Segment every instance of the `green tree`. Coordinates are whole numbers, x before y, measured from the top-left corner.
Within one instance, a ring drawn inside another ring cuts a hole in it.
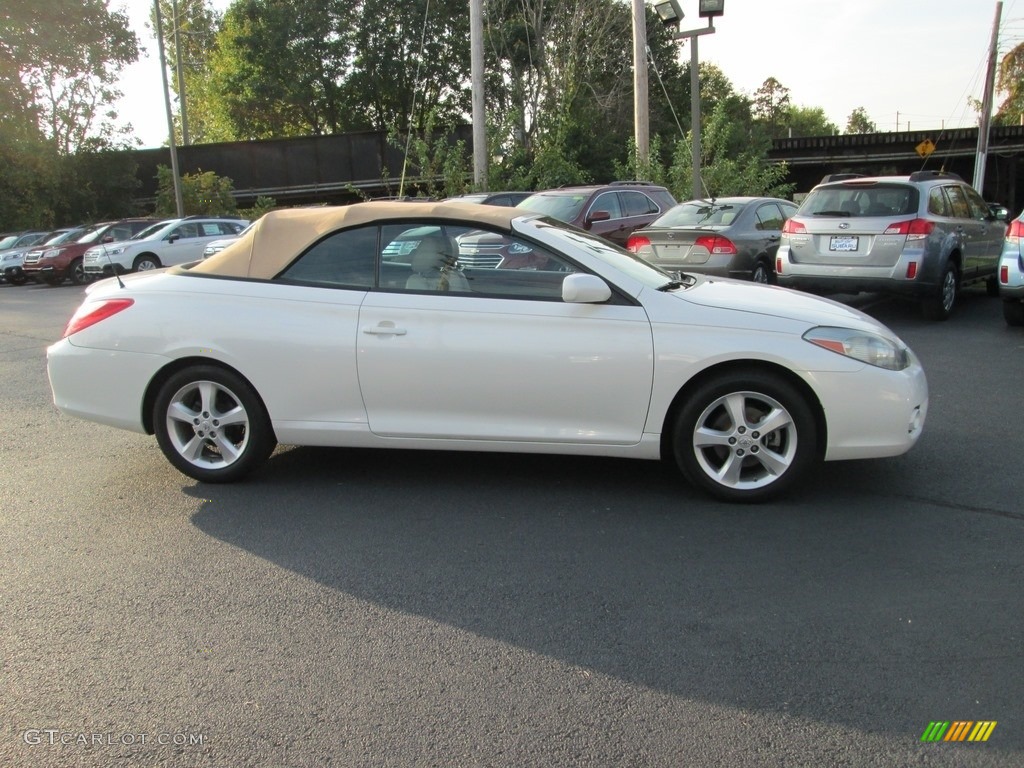
[[[233,215],[237,213],[237,205],[232,194],[234,185],[230,178],[216,175],[212,171],[181,175],[181,186],[185,215]],[[155,209],[155,213],[159,216],[174,217],[177,211],[172,171],[167,167],[162,165],[157,168],[158,188]]]
[[[877,125],[868,117],[866,110],[862,107],[857,107],[851,113],[847,121],[845,134],[861,134],[874,133],[878,131]]]
[[[756,119],[765,125],[771,138],[779,138],[782,134],[786,117],[791,108],[790,90],[773,77],[768,77],[755,93],[753,100],[753,113]]]
[[[180,106],[183,102],[190,143],[228,141],[234,138],[224,113],[222,101],[216,97],[217,91],[211,68],[211,62],[217,46],[217,35],[223,17],[211,7],[209,0],[159,0],[169,83],[179,99],[179,110],[175,120],[175,133],[179,143],[184,140]],[[184,83],[184,98],[180,91],[178,57],[180,51],[180,69]],[[150,26],[155,30],[155,11],[150,11]]]
[[[1004,55],[999,64],[996,85],[997,91],[1006,94],[998,109],[994,119],[995,124],[1012,125],[1019,125],[1024,115],[1024,42],[1017,45]]]
[[[782,125],[786,137],[796,138],[801,137],[836,135],[839,131],[838,127],[828,119],[823,109],[819,107],[812,107],[792,106],[784,117]]]

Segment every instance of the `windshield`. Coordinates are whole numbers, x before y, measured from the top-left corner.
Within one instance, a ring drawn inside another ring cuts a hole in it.
[[[674,281],[675,277],[628,251],[606,240],[574,226],[568,225],[558,220],[542,219],[536,221],[537,226],[543,228],[547,227],[554,231],[556,237],[586,251],[597,258],[646,286],[654,288],[662,288],[666,283]]]
[[[696,200],[677,205],[652,222],[651,227],[683,227],[726,226],[732,223],[746,205],[745,203],[716,202],[711,201]]]
[[[78,243],[89,243],[94,241],[100,232],[105,230],[108,225],[106,224],[97,224],[85,229],[75,242]]]
[[[10,235],[1,239],[0,240],[0,250],[4,250],[9,248],[13,246],[17,239],[18,239],[16,235]]]
[[[570,222],[577,219],[588,197],[586,194],[534,194],[519,203],[516,207],[547,215],[564,222]]]
[[[132,240],[143,240],[160,231],[173,222],[171,221],[162,221],[149,226],[130,238]]]
[[[43,245],[50,245],[63,243],[73,239],[82,233],[82,229],[74,229],[53,234],[42,242]]]

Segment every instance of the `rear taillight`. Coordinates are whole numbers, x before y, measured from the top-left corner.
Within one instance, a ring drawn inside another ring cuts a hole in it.
[[[133,299],[109,299],[96,303],[86,304],[79,308],[69,321],[63,332],[62,339],[70,336],[102,321],[135,304]]]
[[[904,221],[892,224],[885,230],[883,234],[890,235],[901,235],[905,236],[909,239],[913,240],[926,238],[934,229],[934,222],[924,219],[918,219]]]
[[[1008,266],[1004,264],[1005,265],[1000,265],[999,276],[999,282],[1005,285],[1009,283],[1009,270]]]
[[[1011,222],[1006,235],[1006,240],[1018,244],[1022,236],[1024,236],[1024,223],[1020,219],[1016,219]]]
[[[634,253],[639,253],[642,248],[651,246],[651,241],[647,236],[633,234],[628,238],[626,246],[628,250]]]
[[[776,262],[776,274],[782,274],[783,270],[783,261],[781,257],[777,257]]]
[[[695,247],[705,247],[712,255],[733,255],[738,252],[734,244],[726,238],[718,235],[700,235],[695,242]]]
[[[806,234],[807,231],[805,225],[800,222],[795,221],[791,219],[785,221],[782,230],[782,234]]]

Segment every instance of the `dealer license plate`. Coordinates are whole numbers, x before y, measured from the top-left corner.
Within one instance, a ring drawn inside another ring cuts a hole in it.
[[[830,240],[829,251],[848,252],[857,251],[860,237],[854,236],[833,236]]]

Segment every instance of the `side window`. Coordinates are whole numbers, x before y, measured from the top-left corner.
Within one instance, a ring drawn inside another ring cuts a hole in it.
[[[200,236],[207,237],[219,236],[223,234],[221,225],[217,222],[205,222],[200,225]]]
[[[118,225],[120,226],[114,226],[103,235],[103,240],[106,241],[108,237],[113,241],[119,241],[128,239],[135,233],[128,227]]]
[[[776,231],[781,230],[784,220],[784,218],[778,206],[773,203],[760,205],[755,212],[755,229],[763,231]]]
[[[598,211],[608,211],[611,219],[617,219],[623,216],[618,197],[617,192],[606,192],[598,195],[588,208],[587,217]]]
[[[933,215],[945,217],[951,216],[951,213],[948,200],[943,192],[941,187],[934,187],[929,191],[928,206],[928,212]]]
[[[990,216],[988,206],[980,195],[974,188],[967,186],[963,186],[962,189],[967,198],[971,213],[972,218],[980,220],[985,220]]]
[[[187,223],[181,225],[173,230],[168,237],[176,236],[180,239],[186,239],[198,237],[198,227],[196,223]]]
[[[336,232],[319,241],[303,253],[275,279],[282,282],[308,284],[328,287],[371,288],[374,284],[377,241],[377,227],[370,226]]]
[[[567,274],[577,270],[570,263],[539,245],[505,233],[460,225],[426,225],[421,226],[389,225],[382,228],[381,247],[381,288],[386,289],[504,299],[561,300],[562,281]]]
[[[948,199],[953,217],[957,218],[966,219],[971,218],[971,214],[969,205],[961,187],[954,185],[950,185],[943,188]]]
[[[660,212],[657,204],[646,195],[640,192],[632,191],[622,191],[619,194],[623,210],[625,216],[633,216],[646,215]]]

